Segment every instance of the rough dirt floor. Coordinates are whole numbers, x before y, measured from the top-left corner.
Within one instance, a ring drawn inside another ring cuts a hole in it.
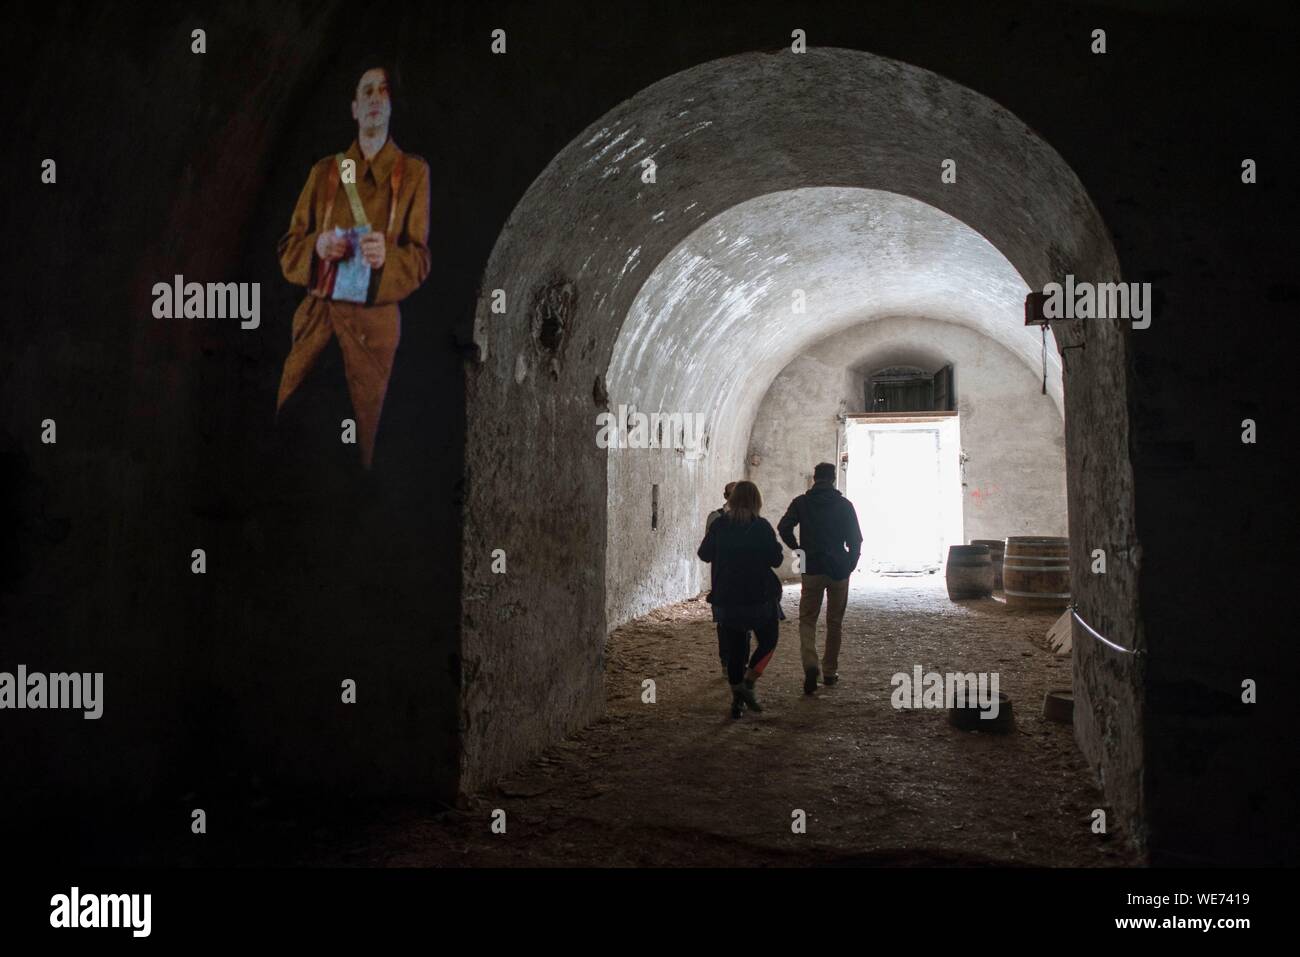
[[[463,808],[434,816],[400,812],[359,832],[316,831],[315,841],[336,850],[301,863],[400,866],[492,865],[667,866],[839,864],[1109,866],[1138,864],[1119,833],[1093,835],[1091,812],[1105,804],[1068,727],[1041,717],[1045,691],[1070,685],[1070,659],[1057,659],[1043,640],[1057,613],[1010,612],[1000,599],[952,603],[939,576],[911,579],[864,577],[852,588],[845,622],[839,684],[805,697],[798,651],[797,586],[786,586],[780,642],[757,691],[766,711],[732,720],[708,604],[698,599],[661,609],[614,632],[607,647],[608,715]],[[957,731],[942,710],[895,710],[890,677],[920,664],[924,671],[998,672],[1001,690],[1012,698],[1017,728],[1005,735]],[[491,815],[498,808],[506,812],[506,834],[491,833]],[[656,703],[642,703],[642,681],[655,680]],[[792,833],[794,810],[806,812],[806,834]]]

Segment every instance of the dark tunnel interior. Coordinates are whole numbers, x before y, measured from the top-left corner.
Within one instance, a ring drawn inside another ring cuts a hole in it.
[[[317,3],[39,7],[3,31],[18,136],[5,153],[9,312],[0,335],[0,671],[17,664],[111,673],[110,722],[18,711],[0,719],[0,824],[9,846],[61,844],[74,860],[205,864],[246,860],[289,817],[316,818],[384,804],[448,811],[602,713],[605,633],[644,608],[607,620],[606,495],[614,483],[597,448],[563,444],[620,397],[615,340],[640,286],[676,246],[647,228],[642,270],[620,291],[567,263],[594,211],[613,239],[589,241],[598,265],[624,251],[614,200],[560,187],[585,131],[605,115],[666,115],[690,89],[668,80],[704,64],[749,54],[736,76],[775,76],[789,50],[788,5],[761,1],[736,11],[677,2],[628,11],[599,6]],[[1147,864],[1294,864],[1295,704],[1285,680],[1297,657],[1285,599],[1295,578],[1293,384],[1284,359],[1296,305],[1293,93],[1261,75],[1290,57],[1291,33],[1274,20],[1131,4],[1051,6],[1006,0],[977,15],[960,3],[926,18],[909,3],[831,3],[799,14],[817,55],[859,50],[938,76],[917,86],[928,103],[990,101],[1005,111],[989,127],[1051,148],[1082,188],[1045,194],[1031,172],[999,171],[1012,196],[972,202],[964,224],[988,237],[1035,289],[1059,266],[1117,264],[1124,278],[1158,288],[1151,327],[1065,357],[1065,420],[1081,423],[1075,453],[1113,450],[1132,478],[1071,488],[1071,517],[1131,507],[1134,554],[1123,619],[1103,623],[1145,642],[1140,670],[1097,664],[1097,754],[1118,754],[1101,791],[1134,818]],[[369,50],[401,63],[392,138],[430,164],[432,273],[407,301],[373,471],[362,474],[345,454],[286,465],[274,427],[276,389],[300,292],[282,278],[275,251],[309,167],[354,136],[342,77]],[[853,151],[804,166],[794,137],[742,163],[680,141],[662,157],[662,195],[700,197],[719,214],[782,188],[890,189],[916,197],[946,154],[944,142],[913,141],[917,171],[856,169]],[[173,278],[261,283],[261,326],[244,331],[234,320],[152,320],[150,288]],[[209,805],[238,821],[228,842],[177,852],[156,823]],[[518,578],[494,599],[517,617],[498,629],[489,566],[495,535],[508,536]],[[483,324],[498,285],[523,305],[483,355]],[[857,137],[853,115],[834,116],[835,91],[813,90],[832,106],[799,136]],[[622,371],[671,390],[687,381],[672,365],[626,362]],[[796,352],[772,347],[749,415]],[[1104,18],[1112,47],[1095,60],[1078,40]],[[528,383],[514,377],[516,350],[540,341]],[[57,186],[29,186],[42,157],[58,157]],[[342,678],[375,697],[362,709],[339,704]],[[555,427],[559,453],[510,422]],[[509,21],[510,55],[492,56],[490,30]],[[975,169],[995,153],[962,141],[959,162]],[[513,321],[549,294],[549,325]],[[1024,214],[1059,202],[1075,228]],[[197,58],[188,45],[193,26],[205,27],[209,52]],[[1240,704],[1242,679],[1260,682],[1259,704]],[[1096,247],[1052,245],[1095,229]],[[58,444],[39,442],[45,418],[58,421]],[[1242,185],[1244,157],[1258,162],[1259,182]],[[1257,444],[1240,441],[1246,418],[1260,422]],[[207,574],[191,574],[193,549],[205,550]],[[662,80],[664,100],[636,99]]]

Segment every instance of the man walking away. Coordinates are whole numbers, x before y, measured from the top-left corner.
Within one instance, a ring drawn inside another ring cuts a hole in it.
[[[814,483],[808,492],[795,498],[778,524],[780,538],[790,549],[802,549],[805,558],[800,601],[800,643],[802,664],[805,672],[804,693],[815,693],[819,673],[816,640],[816,628],[824,594],[829,595],[824,656],[821,662],[824,685],[833,685],[836,681],[843,619],[847,603],[849,578],[860,558],[862,536],[854,507],[835,487],[835,465],[821,462],[814,468]],[[793,532],[796,526],[801,530],[797,541]]]

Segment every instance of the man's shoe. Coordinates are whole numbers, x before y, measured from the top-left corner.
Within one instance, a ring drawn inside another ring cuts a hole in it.
[[[763,708],[757,699],[754,690],[754,684],[752,680],[747,680],[742,683],[740,693],[744,703],[750,710],[757,713],[762,712]]]
[[[745,704],[745,700],[743,694],[744,689],[743,684],[731,685],[733,695],[731,707],[731,715],[733,719],[739,719],[742,715]]]
[[[817,668],[806,670],[804,684],[803,688],[806,695],[812,695],[816,690],[819,673]]]
[[[827,686],[834,685],[838,679],[838,673],[832,673],[830,674],[826,674],[823,679],[823,684]]]

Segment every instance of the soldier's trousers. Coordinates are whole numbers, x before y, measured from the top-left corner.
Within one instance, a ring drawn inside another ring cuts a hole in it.
[[[382,409],[400,336],[400,313],[397,304],[373,306],[327,300],[308,295],[296,310],[292,323],[292,347],[284,366],[277,399],[277,413],[303,382],[332,338],[337,338],[344,362],[347,385],[356,423],[357,440],[363,467],[370,469]],[[340,422],[339,437],[343,434]]]

